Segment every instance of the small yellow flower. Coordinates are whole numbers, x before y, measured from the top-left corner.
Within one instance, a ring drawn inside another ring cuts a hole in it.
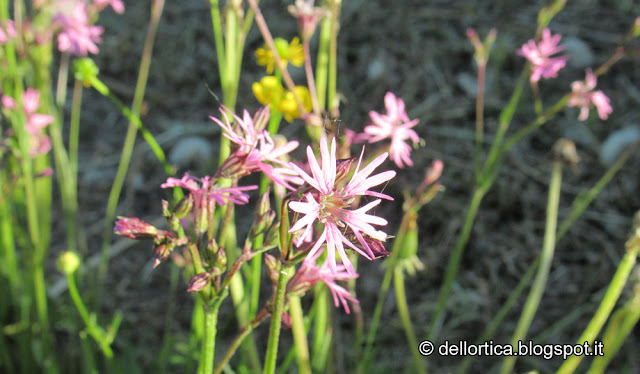
[[[302,66],[304,59],[304,51],[302,46],[298,37],[295,37],[289,44],[285,39],[279,38],[274,38],[274,43],[281,59],[285,66],[286,67],[289,62],[298,67]],[[267,74],[272,74],[275,68],[275,60],[273,54],[269,48],[265,45],[265,47],[257,49],[255,53],[258,65],[265,66]]]
[[[283,113],[285,120],[290,123],[296,118],[299,118],[302,114],[298,105],[295,98],[294,94],[290,91],[286,91],[282,97],[278,106],[278,110]],[[304,107],[304,112],[309,112],[312,107],[311,97],[308,88],[303,86],[295,86],[295,92],[301,101]]]
[[[264,105],[269,105],[275,102],[279,101],[282,94],[284,90],[281,84],[279,83],[277,78],[273,76],[265,76],[258,82],[254,82],[252,86],[253,93],[259,102]]]

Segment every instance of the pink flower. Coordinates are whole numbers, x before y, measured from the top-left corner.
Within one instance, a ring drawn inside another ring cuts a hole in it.
[[[62,27],[62,31],[58,36],[58,49],[62,52],[68,52],[77,56],[85,56],[89,53],[97,54],[100,51],[95,43],[101,42],[100,36],[103,32],[103,28],[99,26],[93,26],[88,24],[89,20],[86,7],[83,1],[78,1],[73,8],[71,16],[62,13],[58,13],[53,20]]]
[[[257,112],[253,120],[247,110],[244,111],[242,119],[234,114],[235,121],[238,125],[233,128],[226,114],[224,108],[220,108],[225,121],[223,122],[214,117],[209,117],[225,131],[223,135],[235,144],[236,148],[227,160],[222,165],[217,175],[228,177],[240,177],[258,171],[262,171],[278,185],[294,190],[290,183],[299,184],[304,183],[282,158],[297,147],[299,143],[295,141],[290,141],[283,145],[277,146],[269,134],[264,128],[269,118],[268,107]]]
[[[116,13],[121,14],[124,12],[125,8],[124,3],[120,0],[94,0],[93,3],[97,8],[98,10],[102,10],[106,7],[110,5],[114,10]]]
[[[579,120],[584,121],[588,118],[590,106],[595,106],[601,119],[606,120],[612,111],[609,99],[601,90],[595,91],[594,92],[597,82],[596,76],[592,73],[591,69],[586,70],[586,77],[585,81],[574,81],[571,86],[572,88],[572,92],[567,105],[571,107],[576,107],[580,108]]]
[[[315,258],[311,261],[305,259],[302,265],[288,285],[290,291],[294,291],[298,288],[310,288],[319,281],[325,283],[333,295],[335,305],[337,308],[341,302],[348,315],[350,311],[347,301],[358,303],[358,300],[353,297],[346,289],[336,283],[336,281],[345,281],[351,279],[357,278],[359,274],[349,274],[343,265],[338,265],[334,271],[331,270],[328,261],[325,261],[322,266],[318,267],[315,262]]]
[[[26,117],[25,129],[31,137],[30,141],[31,143],[30,156],[35,157],[39,154],[46,154],[51,148],[51,140],[44,134],[43,129],[54,121],[54,116],[35,113],[39,107],[39,98],[40,94],[36,89],[28,88],[22,93],[22,107]],[[14,99],[8,96],[2,96],[2,105],[8,109],[16,109],[17,105]]]
[[[194,196],[194,201],[196,206],[201,199],[202,195],[208,196],[216,201],[219,205],[223,206],[228,202],[240,205],[248,203],[250,197],[242,191],[254,190],[258,187],[254,185],[242,187],[235,187],[221,188],[214,184],[215,180],[207,176],[203,179],[196,178],[191,176],[186,172],[182,179],[170,178],[160,187],[164,188],[181,187],[190,191]]]
[[[549,28],[543,30],[542,40],[537,43],[533,40],[529,40],[518,52],[518,54],[528,59],[532,66],[532,70],[530,78],[531,82],[537,82],[542,77],[546,79],[557,77],[557,72],[565,66],[568,56],[550,57],[566,48],[558,45],[562,35],[557,34],[552,36]]]
[[[369,259],[377,258],[366,239],[371,238],[384,242],[388,236],[383,232],[375,229],[372,225],[387,225],[385,219],[366,213],[379,204],[381,200],[377,199],[356,210],[348,209],[356,197],[365,195],[394,200],[387,195],[369,190],[369,188],[377,186],[395,177],[395,171],[386,171],[370,177],[374,169],[384,162],[388,155],[387,153],[380,155],[360,171],[364,148],[360,158],[356,170],[348,184],[343,187],[339,186],[340,180],[336,180],[336,145],[334,137],[329,151],[327,140],[324,136],[320,142],[322,168],[318,163],[311,148],[307,146],[307,153],[312,177],[294,164],[289,164],[315,191],[308,192],[304,195],[305,201],[293,201],[288,204],[293,211],[304,214],[291,228],[289,232],[304,230],[301,238],[307,238],[311,235],[316,220],[325,225],[322,233],[306,257],[313,258],[324,243],[327,245],[327,261],[332,272],[337,272],[336,251],[349,274],[355,275],[354,269],[345,252],[344,244]],[[355,245],[346,237],[345,233],[354,235],[359,245]],[[300,247],[305,240],[298,240],[295,244]],[[341,180],[347,175],[343,174]]]
[[[3,27],[1,20],[0,23],[0,45],[4,44],[8,42],[9,38],[13,38],[17,36],[17,33],[14,26],[14,22],[11,20],[7,20],[6,28],[4,30]]]
[[[390,155],[390,159],[394,161],[399,168],[403,168],[405,163],[412,167],[413,163],[409,156],[411,151],[411,146],[405,142],[410,139],[414,145],[419,142],[419,138],[416,132],[412,128],[418,124],[419,119],[410,120],[405,111],[405,105],[402,99],[398,98],[392,93],[388,92],[385,96],[385,106],[388,114],[380,114],[374,111],[370,111],[371,124],[365,127],[364,134],[355,137],[359,141],[367,140],[370,144],[387,138],[391,138],[391,142],[389,150]]]

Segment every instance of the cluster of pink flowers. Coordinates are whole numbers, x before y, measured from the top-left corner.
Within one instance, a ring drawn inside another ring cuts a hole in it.
[[[572,92],[567,105],[571,107],[576,107],[580,108],[579,120],[584,121],[588,118],[590,106],[595,106],[597,110],[599,117],[604,120],[608,118],[608,116],[612,111],[609,98],[600,90],[594,92],[597,82],[596,77],[589,68],[586,72],[586,77],[585,81],[576,81],[571,84]]]
[[[298,141],[290,141],[278,147],[265,128],[269,118],[269,109],[265,107],[257,112],[253,119],[245,109],[242,119],[234,114],[236,126],[232,126],[224,107],[220,109],[225,121],[221,121],[214,117],[209,117],[224,130],[224,136],[234,143],[235,148],[229,158],[225,161],[216,175],[219,177],[236,178],[255,172],[260,171],[264,173],[278,185],[294,190],[296,189],[290,185],[304,183],[283,159],[288,153],[298,147]]]
[[[350,311],[347,301],[358,303],[358,300],[353,297],[345,288],[337,284],[336,281],[346,281],[350,279],[355,279],[359,275],[348,273],[343,265],[338,265],[335,270],[331,270],[329,263],[326,259],[321,266],[316,266],[317,256],[312,257],[314,258],[304,260],[300,268],[288,284],[288,292],[296,292],[298,288],[309,288],[321,280],[329,289],[333,295],[335,306],[338,307],[340,302],[348,315]]]
[[[313,190],[304,194],[305,201],[293,201],[289,203],[290,210],[304,214],[291,228],[290,232],[302,231],[302,239],[295,242],[299,246],[313,237],[313,227],[317,221],[324,225],[323,230],[308,254],[307,258],[313,258],[325,243],[327,248],[327,258],[329,269],[333,272],[337,272],[336,251],[350,276],[356,273],[345,251],[344,244],[371,261],[379,256],[374,251],[379,247],[369,244],[371,239],[382,243],[388,237],[384,232],[375,229],[372,225],[387,225],[387,220],[366,213],[379,204],[381,200],[377,199],[355,210],[350,209],[357,196],[370,196],[392,200],[388,195],[368,190],[386,182],[395,176],[395,171],[387,171],[371,176],[373,170],[385,161],[388,155],[387,153],[382,154],[361,170],[362,153],[358,162],[355,173],[347,184],[342,186],[341,182],[347,176],[347,172],[337,173],[336,148],[335,138],[332,140],[330,150],[326,138],[320,140],[321,168],[310,146],[306,149],[312,175],[308,174],[293,163],[289,165],[310,185]],[[347,231],[357,240],[351,240],[345,235]]]
[[[60,26],[62,29],[58,36],[58,49],[62,52],[66,52],[78,56],[87,56],[88,53],[96,54],[99,50],[96,44],[102,42],[100,37],[104,30],[101,26],[89,25],[89,17],[86,5],[81,1],[77,1],[73,7],[71,15],[63,13],[58,13],[54,18],[54,23]]]
[[[549,29],[545,28],[542,35],[542,39],[537,43],[533,40],[529,40],[517,53],[526,58],[531,63],[532,69],[530,78],[531,82],[537,82],[542,77],[546,79],[557,77],[557,72],[565,66],[569,56],[564,56],[550,57],[553,55],[564,50],[564,46],[558,45],[561,38],[560,34],[552,35]]]
[[[396,97],[392,92],[387,92],[384,99],[387,112],[386,114],[381,114],[374,111],[370,111],[371,124],[365,127],[364,132],[355,136],[355,142],[367,141],[373,143],[387,139],[391,139],[391,143],[389,147],[390,158],[399,168],[403,168],[405,164],[413,167],[413,163],[410,158],[411,146],[405,142],[410,139],[414,145],[418,144],[419,138],[417,134],[412,128],[418,124],[418,119],[410,120],[405,110],[405,105],[403,100]]]
[[[30,149],[30,157],[35,157],[39,154],[46,154],[51,148],[51,142],[48,136],[45,135],[43,129],[54,121],[54,117],[50,115],[36,113],[40,105],[39,102],[40,94],[36,89],[28,88],[22,93],[22,111],[26,116],[25,128],[30,137],[31,148]],[[8,96],[2,95],[2,105],[6,108],[12,110],[16,110],[18,106],[15,100]]]

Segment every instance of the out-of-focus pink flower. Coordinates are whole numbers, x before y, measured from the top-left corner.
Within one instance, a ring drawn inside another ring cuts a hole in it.
[[[74,4],[71,16],[60,12],[54,17],[54,21],[61,26],[62,30],[58,36],[58,49],[62,52],[68,52],[77,56],[85,56],[89,53],[96,54],[99,50],[96,44],[101,42],[100,36],[103,32],[103,27],[90,25],[86,7],[83,1],[79,1]]]
[[[366,240],[365,236],[384,242],[388,236],[383,232],[375,229],[372,225],[387,225],[387,220],[366,213],[379,204],[381,200],[377,199],[356,210],[348,209],[356,197],[365,195],[392,200],[388,195],[368,190],[395,177],[395,171],[387,171],[371,176],[372,171],[387,159],[388,153],[382,154],[361,170],[362,153],[355,172],[347,185],[342,187],[336,182],[336,148],[335,137],[332,141],[330,151],[325,136],[320,140],[321,168],[311,148],[307,146],[307,153],[312,177],[294,164],[289,165],[315,190],[304,195],[305,201],[293,201],[288,204],[293,211],[304,214],[291,228],[289,232],[304,230],[301,237],[308,238],[311,233],[316,220],[324,224],[324,229],[306,258],[313,258],[325,242],[327,246],[327,261],[332,272],[337,272],[336,251],[349,274],[355,275],[354,269],[345,252],[344,244],[372,261],[376,257]],[[344,233],[347,229],[356,237],[359,247],[351,242]],[[301,246],[303,241],[299,240],[295,245]]]
[[[537,82],[542,77],[546,79],[557,77],[557,72],[565,66],[569,56],[550,57],[566,48],[558,44],[561,38],[561,34],[551,35],[550,29],[546,28],[543,31],[542,40],[537,43],[533,40],[530,40],[520,48],[517,54],[528,59],[532,66],[532,69],[530,78],[531,82]]]
[[[403,100],[396,97],[393,93],[389,92],[385,95],[385,106],[388,113],[382,114],[372,111],[369,113],[372,123],[364,128],[364,133],[356,136],[356,141],[367,141],[371,143],[377,142],[390,137],[391,141],[389,151],[391,160],[394,161],[399,168],[403,168],[405,163],[410,166],[414,164],[410,158],[411,146],[405,142],[410,139],[414,145],[419,142],[419,138],[416,132],[412,128],[418,124],[419,119],[410,120],[405,110],[405,105]]]
[[[97,8],[99,10],[103,10],[105,7],[110,6],[114,9],[115,12],[121,14],[124,12],[125,8],[124,3],[120,0],[94,0],[93,3]]]
[[[236,147],[233,152],[220,168],[217,174],[227,177],[240,177],[258,171],[262,171],[278,185],[294,190],[291,184],[302,184],[303,182],[282,158],[297,147],[299,143],[295,141],[290,141],[281,146],[277,146],[267,131],[264,129],[269,118],[268,106],[256,113],[254,120],[245,109],[242,119],[234,114],[236,128],[232,127],[231,123],[225,112],[225,108],[220,109],[224,118],[224,122],[214,117],[209,117],[224,130],[223,135],[233,142]]]
[[[336,283],[336,281],[345,281],[351,279],[357,278],[359,274],[349,274],[343,265],[338,265],[333,272],[330,268],[329,262],[325,261],[322,266],[317,267],[315,258],[310,259],[305,259],[302,265],[288,285],[289,291],[294,291],[297,287],[306,288],[310,288],[319,281],[325,283],[333,295],[335,305],[337,308],[341,302],[348,315],[350,311],[347,301],[358,303],[358,300],[353,297],[346,289]]]
[[[215,184],[215,180],[207,176],[202,179],[191,176],[186,172],[182,179],[172,178],[168,178],[166,182],[160,186],[163,188],[182,187],[190,191],[194,196],[194,203],[197,205],[202,199],[200,198],[203,194],[215,200],[218,204],[222,206],[229,202],[239,205],[248,204],[249,196],[243,192],[258,189],[255,185],[240,187],[231,187],[223,188],[219,187]]]
[[[51,148],[51,140],[44,134],[43,129],[54,121],[54,116],[35,113],[39,107],[39,98],[40,94],[36,89],[28,88],[22,93],[22,109],[26,116],[25,128],[31,137],[31,143],[30,156],[35,157],[39,154],[46,154]],[[2,97],[2,103],[5,108],[13,110],[18,107],[14,99],[6,95]]]
[[[580,108],[579,120],[584,121],[588,118],[589,110],[592,105],[596,107],[598,114],[601,119],[606,120],[612,111],[609,98],[600,90],[594,92],[597,82],[597,78],[589,68],[586,72],[586,77],[585,81],[574,81],[571,86],[572,88],[572,92],[567,105],[571,107],[576,107]]]
[[[14,22],[11,20],[7,20],[6,28],[5,26],[3,30],[2,20],[1,22],[0,20],[0,45],[4,44],[10,39],[8,38],[13,38],[17,36],[17,33],[14,26]]]

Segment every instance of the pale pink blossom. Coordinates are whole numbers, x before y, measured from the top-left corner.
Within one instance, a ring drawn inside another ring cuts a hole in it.
[[[254,185],[241,187],[231,187],[221,188],[215,184],[215,180],[207,176],[202,179],[191,176],[186,172],[182,179],[172,178],[168,178],[166,182],[160,186],[163,188],[182,187],[190,191],[194,196],[195,205],[203,199],[199,198],[203,195],[215,200],[219,205],[224,206],[228,202],[240,205],[248,203],[250,197],[244,191],[254,190],[258,187]]]
[[[576,107],[580,108],[579,120],[584,121],[588,118],[590,106],[595,106],[601,119],[606,120],[612,111],[609,99],[601,90],[594,91],[597,83],[597,78],[589,68],[586,72],[586,77],[585,81],[574,81],[571,86],[572,88],[572,92],[567,105],[571,107]]]
[[[39,107],[39,99],[40,95],[39,91],[28,87],[22,94],[22,109],[26,116],[25,129],[30,135],[31,148],[30,149],[30,157],[35,157],[39,154],[46,154],[51,148],[51,141],[44,133],[43,129],[54,121],[54,116],[36,113]],[[6,95],[2,97],[2,105],[8,109],[12,110],[17,109],[17,105],[14,99]]]
[[[532,69],[530,78],[531,82],[537,82],[542,77],[546,79],[557,77],[557,73],[565,66],[569,56],[550,57],[554,54],[564,50],[566,47],[558,45],[561,38],[561,34],[551,35],[550,29],[544,28],[542,38],[537,44],[534,40],[530,40],[520,48],[518,54],[528,59],[532,66]]]
[[[418,124],[419,119],[410,120],[405,110],[405,105],[403,100],[396,97],[393,93],[389,92],[385,95],[385,106],[388,113],[382,114],[372,111],[369,113],[372,123],[364,128],[364,134],[355,137],[357,141],[366,141],[373,143],[389,138],[392,140],[389,148],[390,158],[399,168],[403,168],[405,164],[411,166],[414,164],[410,158],[410,154],[412,147],[405,141],[410,140],[415,145],[419,143],[419,138],[416,132],[412,128]]]
[[[93,3],[97,8],[99,10],[103,10],[105,7],[110,6],[114,9],[115,12],[121,14],[124,12],[125,8],[124,3],[120,0],[94,0]]]
[[[214,117],[209,117],[224,130],[223,135],[236,145],[230,157],[221,165],[218,175],[226,177],[240,177],[260,170],[278,185],[294,190],[291,184],[302,184],[303,182],[283,159],[288,153],[298,147],[298,141],[290,141],[283,145],[277,146],[269,134],[264,128],[269,118],[268,107],[257,112],[254,120],[245,109],[242,119],[234,114],[236,126],[232,126],[223,107],[220,109],[224,118],[224,122]]]
[[[312,258],[311,260],[305,259],[302,265],[290,282],[288,286],[289,291],[292,291],[299,287],[302,288],[309,288],[316,284],[318,281],[322,281],[329,289],[332,293],[335,305],[337,307],[342,304],[348,315],[350,311],[347,301],[358,303],[358,300],[353,297],[345,288],[337,284],[336,281],[345,281],[357,278],[359,274],[352,274],[348,273],[344,265],[338,265],[334,271],[331,270],[329,262],[325,261],[319,268],[316,264],[316,260]]]
[[[58,36],[58,49],[62,52],[66,52],[78,56],[87,56],[88,53],[97,54],[99,50],[96,44],[101,42],[100,36],[103,32],[103,28],[99,26],[94,26],[89,24],[89,17],[84,2],[79,1],[74,4],[71,16],[60,12],[54,17],[54,21],[61,26],[62,30]]]
[[[0,45],[4,44],[8,42],[9,38],[15,38],[17,35],[17,33],[14,26],[14,22],[11,20],[7,20],[6,23],[6,27],[3,28],[3,25],[1,20],[0,23]]]
[[[330,149],[324,136],[320,141],[321,167],[310,146],[306,149],[312,176],[290,162],[290,166],[316,191],[307,192],[304,196],[305,201],[291,201],[288,206],[294,211],[304,215],[290,228],[289,233],[303,230],[302,237],[307,239],[311,234],[316,221],[321,222],[324,226],[323,231],[309,252],[307,258],[313,258],[325,242],[327,247],[327,259],[331,271],[336,272],[336,251],[348,273],[354,275],[355,271],[345,251],[344,244],[372,261],[376,257],[365,237],[385,242],[387,236],[383,231],[377,230],[371,225],[382,226],[388,224],[385,219],[366,213],[380,203],[380,198],[372,201],[360,208],[353,210],[349,209],[356,197],[365,195],[392,200],[389,196],[368,189],[386,182],[395,176],[395,171],[387,171],[371,176],[373,170],[385,161],[389,154],[383,153],[360,171],[364,148],[354,174],[346,186],[342,186],[337,182],[336,142],[333,138]],[[354,235],[359,245],[355,245],[344,234]],[[304,241],[300,240],[295,244],[301,246]]]

